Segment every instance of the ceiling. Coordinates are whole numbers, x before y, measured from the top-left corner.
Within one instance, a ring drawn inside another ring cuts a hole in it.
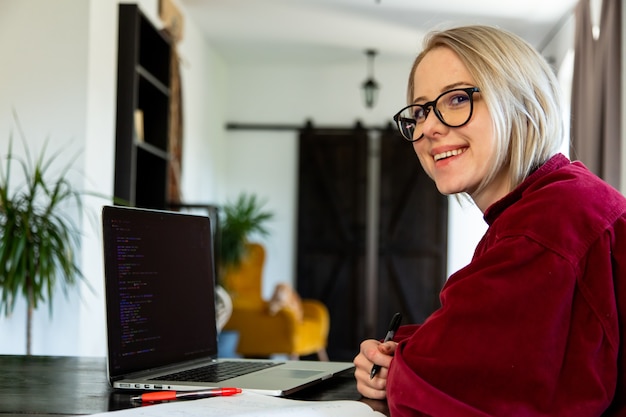
[[[577,0],[526,0],[513,2],[501,0],[236,0],[178,0],[186,11],[186,19],[191,19],[200,28],[227,63],[244,65],[249,64],[261,65],[268,64],[324,65],[365,60],[363,52],[367,49],[377,49],[377,61],[413,58],[421,47],[421,38],[429,29],[461,24],[484,24],[495,25],[519,34],[540,50],[553,32],[572,12]]]

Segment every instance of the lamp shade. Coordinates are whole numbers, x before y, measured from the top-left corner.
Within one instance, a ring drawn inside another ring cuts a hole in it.
[[[364,101],[367,108],[373,108],[378,98],[379,87],[378,83],[372,78],[368,78],[362,85],[362,89]]]

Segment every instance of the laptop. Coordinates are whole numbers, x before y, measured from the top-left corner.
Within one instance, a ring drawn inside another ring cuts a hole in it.
[[[218,358],[218,351],[215,308],[215,281],[214,237],[210,217],[193,214],[116,206],[104,206],[102,211],[107,335],[107,378],[115,389],[148,390],[193,390],[217,387],[235,387],[254,392],[276,396],[284,396],[352,369],[354,364],[347,362],[300,361],[229,358]],[[199,372],[232,366],[243,367],[242,375],[220,376],[216,378],[194,375]]]

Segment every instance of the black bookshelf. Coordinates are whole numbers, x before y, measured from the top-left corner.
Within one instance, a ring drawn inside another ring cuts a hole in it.
[[[170,92],[170,62],[171,46],[169,38],[157,29],[152,24],[135,4],[119,4],[118,68],[117,91],[115,172],[114,195],[132,206],[161,209],[167,206],[167,190],[169,154],[168,145],[168,135]]]

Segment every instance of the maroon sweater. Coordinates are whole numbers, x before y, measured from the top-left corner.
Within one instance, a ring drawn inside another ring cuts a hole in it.
[[[441,307],[421,325],[401,327],[395,339],[400,341],[388,375],[387,396],[392,416],[595,416],[626,416],[625,357],[626,317],[626,198],[592,174],[580,162],[571,163],[564,155],[555,155],[507,196],[490,207],[484,215],[489,228],[477,247],[472,262],[449,278],[441,293]]]

